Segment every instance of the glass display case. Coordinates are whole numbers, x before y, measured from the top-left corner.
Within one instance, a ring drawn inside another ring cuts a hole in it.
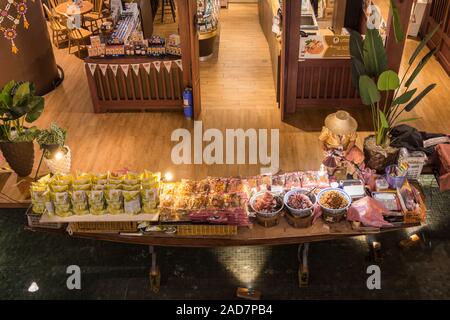
[[[219,22],[220,0],[197,0],[197,28],[199,35],[199,42],[200,60],[205,60],[212,56],[214,49],[214,43],[218,33],[219,27]]]

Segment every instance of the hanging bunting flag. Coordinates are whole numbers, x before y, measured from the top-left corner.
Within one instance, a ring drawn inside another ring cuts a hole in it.
[[[182,62],[182,60],[180,59],[176,60],[175,61],[176,65],[178,66],[181,71],[183,71]]]
[[[160,72],[160,70],[161,62],[159,61],[154,61],[153,63],[158,72]]]
[[[92,63],[88,63],[88,66],[90,71],[92,75],[93,77],[95,72],[95,71],[97,67],[97,64]]]
[[[150,71],[151,63],[143,63],[142,65],[145,71],[149,74],[150,74]]]
[[[127,76],[128,76],[129,67],[131,67],[127,64],[121,64],[120,66],[126,77]]]
[[[119,64],[111,64],[109,65],[115,77],[117,75],[118,65]]]
[[[139,64],[133,64],[131,65],[134,72],[135,72],[136,76],[138,76],[139,72]]]
[[[100,64],[98,65],[104,77],[105,76],[106,76],[107,69],[108,65],[106,64]]]
[[[172,66],[172,62],[170,59],[169,61],[165,61],[163,62],[165,67],[170,74],[170,71]]]

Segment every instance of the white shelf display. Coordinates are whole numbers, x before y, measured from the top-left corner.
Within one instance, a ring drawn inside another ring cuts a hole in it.
[[[219,22],[220,0],[197,0],[197,29],[200,34],[209,33],[216,31],[218,27]]]

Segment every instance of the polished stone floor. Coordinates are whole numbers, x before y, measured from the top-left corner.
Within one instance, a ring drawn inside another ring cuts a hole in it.
[[[383,257],[381,264],[381,290],[368,290],[366,284],[367,277],[366,268],[372,264],[366,238],[355,238],[311,244],[309,257],[310,283],[309,288],[298,288],[297,266],[297,246],[257,247],[241,247],[210,249],[158,248],[158,261],[162,271],[161,290],[157,295],[149,289],[149,256],[147,247],[76,239],[55,235],[29,232],[23,229],[23,210],[1,210],[0,218],[0,299],[216,299],[234,299],[237,286],[251,286],[261,291],[265,299],[395,299],[450,299],[450,193],[440,193],[430,176],[422,180],[430,209],[427,226],[410,232],[419,232],[423,240],[420,244],[407,250],[399,248],[398,242],[409,234],[402,231],[382,235],[376,239],[382,243]],[[66,286],[66,268],[70,265],[78,265],[81,269],[81,290],[68,290]],[[27,292],[32,282],[36,282],[39,288],[36,292]]]

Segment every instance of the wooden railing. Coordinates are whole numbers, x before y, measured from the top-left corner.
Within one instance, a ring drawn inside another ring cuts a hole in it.
[[[98,113],[110,111],[133,111],[156,110],[181,110],[183,101],[182,99],[183,89],[183,73],[176,63],[173,62],[169,73],[161,61],[159,72],[151,62],[149,73],[145,69],[142,63],[150,63],[149,59],[143,58],[99,59],[92,59],[90,58],[86,60],[86,72],[94,108],[94,112]],[[93,63],[98,64],[93,74],[92,74],[88,63]],[[126,75],[121,67],[121,64],[129,65],[129,69]],[[137,75],[131,66],[139,64]],[[107,65],[106,71],[102,71],[99,65]],[[110,65],[119,65],[115,73]]]
[[[345,107],[360,106],[361,102],[357,90],[352,86],[351,63],[350,59],[310,59],[303,61],[298,61],[298,68],[297,95],[297,108],[302,107],[331,106],[329,107]]]

